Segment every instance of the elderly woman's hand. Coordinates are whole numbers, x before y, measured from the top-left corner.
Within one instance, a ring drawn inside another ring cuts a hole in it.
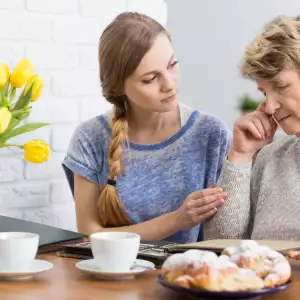
[[[256,111],[245,115],[236,121],[234,125],[233,140],[232,146],[228,156],[229,161],[240,163],[245,163],[250,161],[255,153],[265,145],[270,142],[274,135],[277,129],[277,125],[272,116],[265,114],[265,104],[261,104]]]

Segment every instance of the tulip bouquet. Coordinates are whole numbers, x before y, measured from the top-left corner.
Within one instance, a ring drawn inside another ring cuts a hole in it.
[[[21,124],[30,114],[32,108],[31,103],[37,100],[40,96],[43,88],[44,82],[43,78],[37,74],[33,74],[34,68],[33,64],[29,59],[23,58],[15,67],[11,73],[7,65],[0,63],[0,148],[9,147],[18,147],[24,151],[24,158],[28,161],[34,163],[41,163],[47,161],[50,153],[50,149],[47,143],[42,140],[32,140],[22,145],[8,142],[10,139],[19,135],[36,130],[37,129],[50,124],[46,123],[29,123]],[[20,96],[16,97],[18,89],[23,88],[20,94]]]

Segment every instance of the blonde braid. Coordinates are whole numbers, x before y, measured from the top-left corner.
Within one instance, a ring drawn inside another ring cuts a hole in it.
[[[121,109],[115,105],[115,114],[110,123],[110,126],[112,130],[111,141],[110,147],[108,152],[108,156],[109,174],[108,179],[111,180],[116,181],[119,176],[120,176],[122,168],[122,153],[124,141],[126,136],[127,128],[127,121],[125,115],[125,109]],[[98,204],[100,219],[101,226],[105,228],[123,226],[130,225],[130,222],[124,210],[123,204],[119,198],[115,185],[106,184],[99,198]]]
[[[99,72],[103,97],[110,103],[114,105],[115,113],[110,125],[112,130],[111,142],[108,153],[108,160],[109,168],[108,181],[98,200],[98,206],[100,218],[100,224],[104,227],[117,227],[130,225],[130,220],[125,211],[123,205],[118,196],[116,188],[114,185],[120,175],[125,171],[122,162],[122,152],[127,133],[127,125],[125,105],[127,98],[125,88],[125,81],[135,72],[146,53],[150,50],[154,42],[159,34],[164,33],[170,40],[170,37],[166,30],[160,23],[144,14],[129,12],[125,12],[120,14],[106,27],[101,35],[98,52],[99,56]]]

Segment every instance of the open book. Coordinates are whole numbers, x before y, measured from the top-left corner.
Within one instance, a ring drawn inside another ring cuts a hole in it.
[[[168,247],[167,252],[170,253],[175,253],[182,252],[186,251],[190,249],[196,249],[212,251],[217,253],[221,253],[223,249],[227,247],[234,246],[238,244],[241,240],[219,239],[211,240],[187,244],[179,244]],[[280,252],[284,252],[288,250],[300,249],[300,241],[290,241],[268,240],[256,240],[256,242],[262,245],[268,246],[274,250]]]

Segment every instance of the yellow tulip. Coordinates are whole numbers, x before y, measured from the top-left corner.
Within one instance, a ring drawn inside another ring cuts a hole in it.
[[[11,120],[12,116],[11,112],[9,111],[7,107],[3,107],[1,108],[0,109],[0,134],[4,132],[7,128],[8,127]]]
[[[0,89],[6,84],[8,80],[10,75],[8,66],[5,64],[0,62]]]
[[[50,153],[50,149],[47,143],[41,140],[32,140],[24,145],[24,157],[28,162],[37,163],[42,163],[48,160]]]
[[[25,88],[25,93],[27,93],[27,92],[31,86],[32,85],[33,85],[32,92],[31,100],[29,101],[33,102],[37,100],[40,96],[44,85],[44,80],[40,75],[36,74],[34,75],[32,75],[28,81]]]
[[[19,88],[23,86],[33,74],[34,68],[33,64],[29,59],[25,58],[23,58],[17,65],[13,71],[10,77],[10,81],[12,86],[16,88]]]

